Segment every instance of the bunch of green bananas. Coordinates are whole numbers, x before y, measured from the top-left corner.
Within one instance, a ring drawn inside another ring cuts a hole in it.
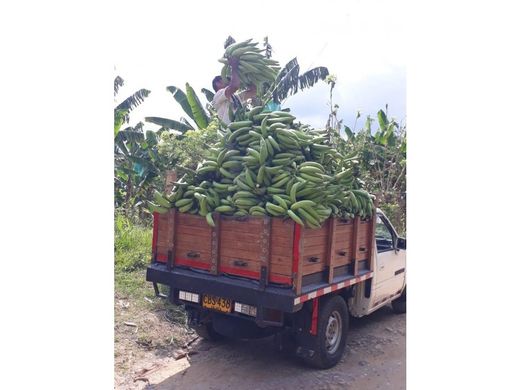
[[[220,75],[224,78],[229,78],[231,75],[231,68],[229,64],[229,58],[234,57],[239,59],[239,75],[241,84],[241,88],[246,88],[252,84],[256,85],[258,89],[260,85],[265,82],[272,83],[275,79],[280,69],[279,62],[268,58],[262,54],[262,50],[257,47],[258,43],[252,43],[250,39],[242,42],[232,44],[226,48],[223,58],[219,59],[224,65]]]
[[[209,224],[214,226],[212,212],[238,216],[269,216],[290,218],[303,226],[318,228],[331,215],[344,218],[351,218],[358,215],[364,218],[371,216],[374,208],[373,197],[360,187],[360,183],[354,175],[354,156],[344,156],[330,146],[326,131],[315,130],[294,122],[296,117],[285,111],[262,112],[263,106],[258,106],[248,112],[245,120],[230,123],[222,132],[220,142],[210,149],[206,158],[196,169],[195,174],[176,183],[173,192],[167,195],[156,193],[150,210],[164,212],[173,206],[180,211],[205,216]]]

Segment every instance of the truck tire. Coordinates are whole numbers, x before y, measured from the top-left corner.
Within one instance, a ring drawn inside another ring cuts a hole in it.
[[[406,286],[405,289],[399,298],[398,298],[391,302],[392,306],[393,309],[396,314],[401,314],[406,313]]]
[[[307,363],[317,368],[326,369],[335,366],[341,359],[345,350],[346,340],[349,324],[349,318],[348,309],[345,300],[340,296],[335,296],[320,302],[320,306],[318,320],[317,335],[314,341],[314,353],[312,356],[303,358]]]
[[[206,323],[200,324],[193,326],[192,324],[192,328],[196,331],[197,335],[207,340],[215,342],[224,339],[225,337],[214,330],[213,325],[210,321]]]

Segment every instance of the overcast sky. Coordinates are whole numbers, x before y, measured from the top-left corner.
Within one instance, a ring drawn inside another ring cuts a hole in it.
[[[121,25],[121,42],[115,46],[115,74],[126,80],[116,99],[117,103],[141,87],[153,91],[142,105],[131,113],[131,126],[147,116],[156,116],[177,119],[184,114],[165,87],[171,85],[183,88],[188,81],[205,104],[204,94],[198,92],[204,87],[211,90],[211,79],[221,71],[221,64],[217,61],[223,54],[223,43],[229,34],[239,41],[252,38],[259,43],[267,35],[273,47],[273,57],[283,65],[294,57],[298,58],[301,73],[315,66],[326,66],[338,79],[334,92],[334,102],[340,106],[338,117],[352,127],[357,109],[362,111],[363,119],[367,113],[373,115],[388,102],[389,116],[401,121],[406,115],[405,29],[403,12],[399,2],[355,1],[327,1],[318,3],[263,1],[253,8],[243,2],[193,3],[181,7],[172,4],[167,8],[162,8],[153,3],[145,11],[139,10],[143,23],[141,27]],[[316,85],[287,99],[284,104],[303,122],[316,127],[323,127],[328,117],[328,86],[321,81]],[[146,128],[157,129],[156,125],[148,124]],[[129,7],[124,12],[131,13],[133,8]]]

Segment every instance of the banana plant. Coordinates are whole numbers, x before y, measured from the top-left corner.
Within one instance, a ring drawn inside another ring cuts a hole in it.
[[[271,86],[269,94],[274,102],[279,104],[288,97],[295,94],[300,90],[312,87],[320,80],[324,81],[329,74],[328,68],[320,66],[312,69],[300,75],[300,67],[297,58],[295,57],[282,68],[277,76],[273,86]]]
[[[122,207],[129,210],[138,206],[145,200],[149,198],[150,190],[155,187],[155,183],[160,177],[160,173],[163,169],[163,162],[158,152],[158,147],[161,131],[157,132],[143,129],[144,125],[142,122],[133,127],[128,127],[118,132],[115,138],[114,169],[114,178],[115,204],[116,208]]]
[[[183,133],[189,130],[200,129],[206,128],[210,121],[210,116],[206,111],[192,87],[186,82],[186,92],[175,86],[169,86],[165,88],[169,91],[180,106],[193,123],[182,116],[179,121],[158,117],[146,117],[145,121],[159,125],[163,129],[174,130]],[[203,92],[208,100],[213,98],[210,91],[203,89]]]
[[[140,89],[133,94],[128,97],[124,100],[118,105],[114,109],[114,137],[116,137],[122,125],[129,122],[129,115],[131,111],[143,102],[146,97],[148,97],[151,92],[146,89]],[[114,96],[115,98],[119,91],[118,89],[124,85],[124,80],[120,76],[116,76],[114,80]]]

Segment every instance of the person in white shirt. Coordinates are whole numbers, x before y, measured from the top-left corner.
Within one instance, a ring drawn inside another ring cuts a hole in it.
[[[230,111],[234,112],[248,99],[253,98],[256,94],[256,85],[251,85],[248,89],[237,95],[234,93],[239,89],[240,85],[239,71],[238,66],[239,62],[238,58],[232,57],[228,60],[231,67],[231,80],[224,79],[220,76],[216,76],[213,80],[212,84],[213,88],[216,92],[212,101],[212,104],[221,120],[228,125],[231,121],[230,116]]]

